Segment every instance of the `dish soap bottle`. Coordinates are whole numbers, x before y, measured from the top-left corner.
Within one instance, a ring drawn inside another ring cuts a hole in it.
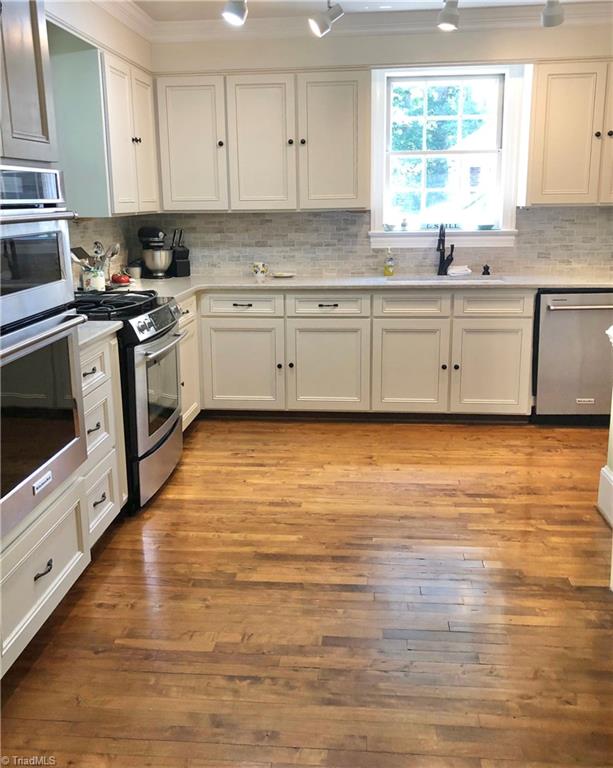
[[[389,277],[393,276],[395,270],[396,262],[391,252],[391,249],[387,248],[388,255],[385,260],[384,265],[384,276]]]

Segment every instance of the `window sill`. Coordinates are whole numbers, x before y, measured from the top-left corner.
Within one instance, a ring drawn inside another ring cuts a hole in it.
[[[369,231],[371,248],[380,248],[435,249],[438,241],[438,231],[433,230],[425,232],[379,231]],[[513,247],[516,241],[518,230],[501,230],[463,231],[447,230],[446,235],[446,242],[449,244],[453,243],[458,247]]]

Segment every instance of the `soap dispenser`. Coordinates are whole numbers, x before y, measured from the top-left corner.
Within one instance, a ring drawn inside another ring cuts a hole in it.
[[[395,258],[393,256],[390,248],[387,249],[387,256],[384,263],[384,277],[390,277],[394,275],[395,268],[396,264]]]

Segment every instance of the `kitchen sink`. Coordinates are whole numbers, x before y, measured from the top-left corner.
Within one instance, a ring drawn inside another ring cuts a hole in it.
[[[432,275],[395,275],[384,278],[388,281],[425,282],[439,283],[447,285],[451,285],[456,284],[461,285],[469,282],[476,285],[481,284],[504,284],[505,280],[501,277],[482,275],[472,275],[459,277],[455,277]]]

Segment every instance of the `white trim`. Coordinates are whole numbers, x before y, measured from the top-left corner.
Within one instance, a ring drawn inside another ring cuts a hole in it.
[[[369,235],[372,248],[421,249],[428,248],[435,249],[437,243],[438,235],[437,231],[417,232],[402,232],[370,231]],[[509,230],[477,231],[461,231],[447,230],[447,243],[453,243],[459,247],[511,247],[515,244],[515,240],[518,233],[514,228]]]
[[[601,468],[600,478],[598,500],[597,505],[600,512],[609,525],[613,528],[613,471],[607,465]]]

